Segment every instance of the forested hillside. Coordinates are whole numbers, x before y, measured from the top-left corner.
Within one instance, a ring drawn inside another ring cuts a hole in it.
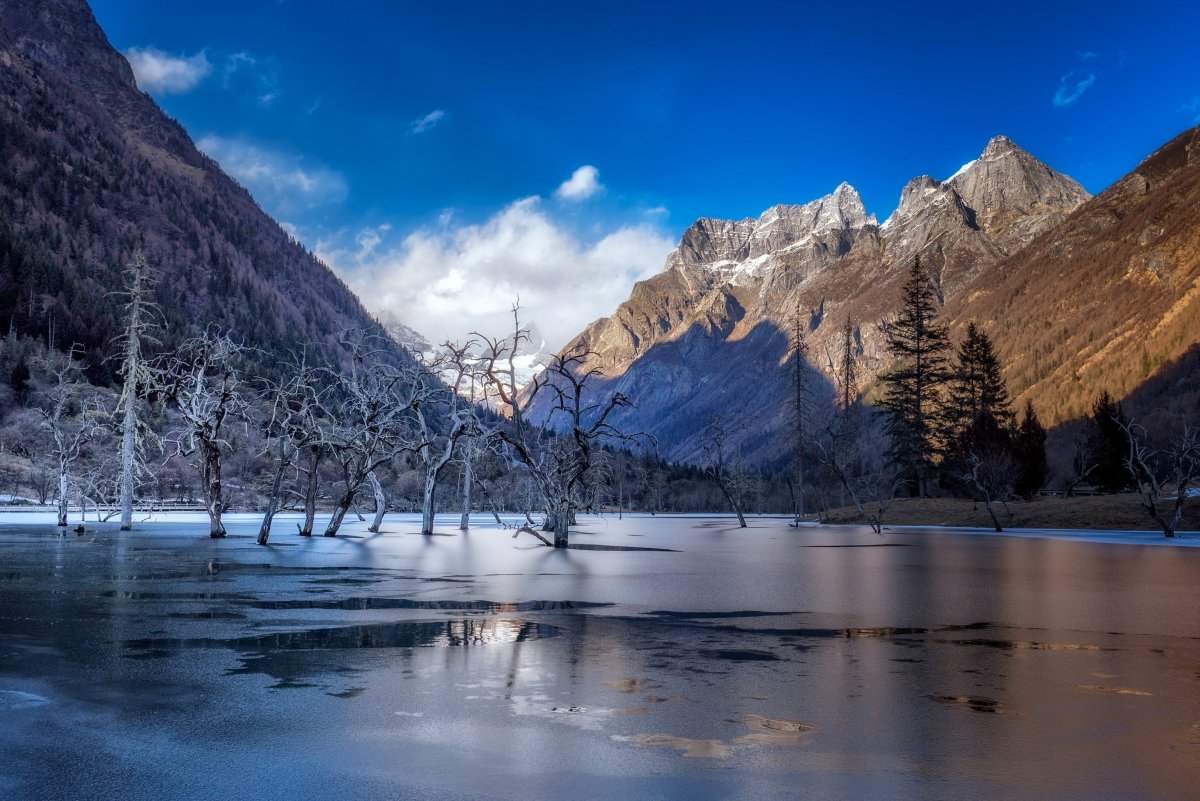
[[[114,379],[111,350],[119,326],[121,271],[136,251],[142,251],[159,277],[155,294],[164,324],[164,349],[211,323],[229,329],[249,347],[261,350],[263,366],[302,343],[328,351],[343,328],[374,329],[376,325],[344,283],[259,208],[249,194],[195,147],[188,134],[137,87],[127,61],[111,47],[83,0],[54,0],[40,3],[0,2],[0,334],[35,338],[55,349],[81,344],[92,381],[105,385]]]

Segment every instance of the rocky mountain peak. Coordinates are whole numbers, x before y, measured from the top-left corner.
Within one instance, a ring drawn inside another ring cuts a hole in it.
[[[965,205],[973,211],[977,223],[1005,253],[1015,252],[1041,231],[1058,223],[1092,196],[1073,179],[1052,169],[1004,136],[996,136],[990,140],[980,156],[945,182],[960,195]]]
[[[1033,211],[1039,206],[1050,206],[1070,211],[1091,196],[1073,179],[1055,171],[1004,136],[996,136],[991,139],[979,157],[946,182],[953,185],[969,206],[981,215],[999,211]]]
[[[677,249],[668,260],[668,265],[697,265],[724,268],[750,260],[759,259],[789,248],[800,247],[831,235],[855,231],[872,222],[857,191],[844,181],[832,193],[802,205],[779,204],[766,209],[757,219],[747,218],[739,221],[701,218],[686,230]]]
[[[997,158],[1015,151],[1025,152],[1014,143],[1007,137],[1003,135],[996,135],[990,139],[980,157],[982,159]]]
[[[856,190],[844,181],[832,193],[803,205],[776,205],[764,211],[754,224],[749,241],[748,258],[754,258],[805,243],[823,234],[860,228],[869,221],[862,201]]]
[[[896,215],[900,216],[910,213],[928,197],[931,193],[935,193],[943,187],[942,182],[927,175],[922,175],[910,180],[901,193]]]
[[[72,82],[94,90],[125,89],[136,86],[133,73],[127,61],[112,48],[85,0],[44,0],[40,2],[25,0],[0,0],[0,42],[17,53],[47,65],[70,77]]]

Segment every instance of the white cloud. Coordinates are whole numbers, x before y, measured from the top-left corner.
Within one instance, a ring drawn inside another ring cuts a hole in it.
[[[132,47],[124,53],[133,71],[138,87],[149,93],[162,95],[187,92],[199,84],[213,69],[203,50],[192,56],[176,56],[151,47],[142,48]]]
[[[267,211],[277,217],[345,200],[348,193],[346,181],[340,173],[325,165],[310,165],[303,157],[272,150],[243,139],[210,136],[204,137],[197,142],[198,147],[219,163],[224,170],[244,185]]]
[[[1096,78],[1095,74],[1089,74],[1084,78],[1077,78],[1077,71],[1073,70],[1060,78],[1060,86],[1053,99],[1053,106],[1061,107],[1073,104],[1095,83]]]
[[[599,183],[598,178],[599,171],[596,167],[589,165],[584,165],[575,170],[571,177],[560,185],[555,193],[556,197],[566,200],[578,201],[586,199],[604,190],[603,185]]]
[[[436,109],[413,121],[410,125],[411,133],[418,134],[422,133],[437,125],[445,116],[445,111],[441,109]]]
[[[675,242],[655,227],[645,223],[615,228],[595,241],[583,241],[549,217],[540,198],[531,197],[514,202],[480,224],[459,225],[445,212],[434,227],[421,229],[389,244],[387,226],[364,229],[347,242],[348,236],[316,243],[316,254],[339,271],[372,311],[401,321],[433,341],[461,339],[474,330],[502,336],[510,324],[510,306],[519,296],[525,322],[535,323],[552,348],[560,347],[592,320],[609,314],[627,297],[634,283],[658,272]]]

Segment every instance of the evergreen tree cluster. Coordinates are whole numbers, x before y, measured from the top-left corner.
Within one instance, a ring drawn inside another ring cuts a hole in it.
[[[988,475],[989,492],[999,485],[1028,498],[1044,486],[1048,475],[1045,447],[1046,432],[1029,402],[1018,424],[1002,375],[1002,367],[989,336],[973,323],[968,325],[965,337],[952,357],[948,328],[937,321],[939,305],[934,287],[916,259],[903,289],[900,313],[883,327],[894,366],[880,377],[885,390],[881,402],[890,442],[886,458],[911,495],[925,497],[935,485],[951,493],[973,496],[983,493],[981,471]]]

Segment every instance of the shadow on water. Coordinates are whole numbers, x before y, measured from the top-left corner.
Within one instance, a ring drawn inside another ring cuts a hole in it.
[[[461,619],[435,622],[400,622],[313,629],[228,639],[205,638],[187,639],[151,639],[129,640],[122,644],[132,651],[147,651],[164,654],[198,648],[229,648],[240,651],[296,651],[377,648],[454,647],[523,642],[557,636],[560,630],[552,625],[509,619]]]
[[[679,552],[675,549],[650,547],[605,545],[601,544],[589,544],[573,543],[566,546],[570,550],[607,551],[627,551],[631,552],[635,551],[652,552]]]
[[[238,604],[252,608],[277,610],[296,609],[337,609],[353,611],[383,609],[477,611],[493,613],[574,610],[610,607],[611,603],[534,600],[519,602],[431,600],[416,600],[404,598],[386,598],[365,596],[339,599],[310,599],[252,600]]]
[[[440,622],[405,622],[322,628],[229,639],[146,639],[125,641],[126,657],[135,660],[155,660],[197,649],[229,649],[241,652],[240,666],[226,671],[228,675],[262,674],[278,680],[273,689],[287,689],[324,686],[330,676],[356,675],[361,669],[352,667],[336,655],[364,649],[409,649],[421,647],[466,647],[501,644],[512,645],[559,636],[561,629],[547,624],[507,619],[460,619]]]

